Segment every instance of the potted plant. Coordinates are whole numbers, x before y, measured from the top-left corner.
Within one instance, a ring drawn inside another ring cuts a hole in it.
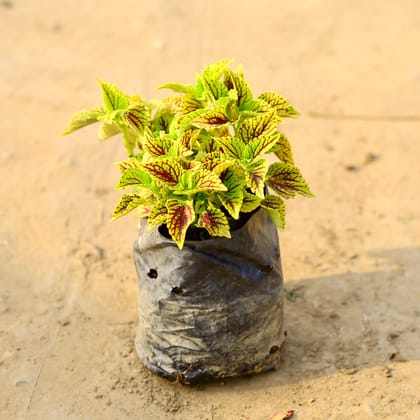
[[[122,175],[116,189],[130,189],[115,208],[112,219],[116,219],[134,210],[139,218],[139,237],[133,246],[139,285],[139,327],[136,340],[136,349],[143,363],[154,372],[166,378],[188,383],[208,378],[230,377],[274,368],[279,360],[283,334],[283,284],[277,228],[283,229],[285,224],[285,200],[297,195],[312,196],[310,190],[300,171],[294,164],[290,143],[284,134],[278,131],[278,125],[284,118],[297,117],[298,113],[281,95],[268,91],[255,97],[244,77],[241,66],[231,70],[232,60],[221,60],[197,74],[195,84],[168,83],[160,87],[176,92],[162,100],[148,101],[136,95],[127,95],[114,85],[99,81],[103,95],[104,105],[75,113],[63,134],[67,134],[95,122],[100,122],[99,137],[103,140],[122,132],[128,159],[117,163]],[[266,157],[274,153],[279,161],[272,163]]]

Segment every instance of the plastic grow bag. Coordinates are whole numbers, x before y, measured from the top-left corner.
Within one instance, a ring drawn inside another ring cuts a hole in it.
[[[168,379],[188,383],[214,378],[222,378],[259,372],[275,368],[280,358],[280,350],[283,339],[283,280],[277,229],[265,211],[259,210],[239,229],[232,232],[232,238],[215,238],[199,241],[186,240],[183,249],[179,250],[175,243],[161,234],[157,228],[149,232],[145,223],[141,222],[139,236],[134,246],[134,257],[138,276],[139,294],[139,325],[136,340],[136,350],[144,365],[153,372]]]

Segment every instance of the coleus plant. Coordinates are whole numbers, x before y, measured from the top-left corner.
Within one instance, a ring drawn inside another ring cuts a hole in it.
[[[295,166],[290,144],[286,136],[277,129],[284,118],[297,117],[298,113],[280,94],[266,91],[255,98],[244,76],[241,66],[231,70],[232,60],[222,60],[205,68],[202,74],[197,74],[195,84],[168,83],[159,88],[169,88],[176,93],[162,100],[148,101],[136,95],[127,95],[114,85],[99,80],[104,102],[102,106],[81,110],[73,116],[63,134],[68,134],[78,129],[100,121],[99,138],[103,140],[122,132],[128,159],[117,163],[122,175],[116,189],[132,188],[130,192],[123,195],[112,216],[114,220],[136,209],[139,218],[146,218],[149,229],[166,224],[167,231],[181,250],[188,231],[195,229],[205,230],[212,237],[231,237],[231,230],[244,213],[250,213],[261,207],[266,210],[276,225],[282,229],[285,224],[285,200],[297,195],[312,196],[311,192],[299,169]],[[266,156],[273,152],[280,161],[270,164]]]

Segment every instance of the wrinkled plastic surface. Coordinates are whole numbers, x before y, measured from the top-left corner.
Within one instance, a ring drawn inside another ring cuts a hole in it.
[[[149,232],[145,224],[141,224],[139,237],[134,246],[134,254],[139,286],[139,326],[136,339],[136,349],[144,365],[160,376],[183,383],[190,383],[213,378],[221,378],[259,372],[275,368],[280,356],[280,349],[283,339],[283,282],[277,229],[264,210],[260,210],[241,228],[232,232],[232,239],[216,238],[200,241],[186,241],[183,249],[179,250],[173,241],[162,236],[157,228]]]

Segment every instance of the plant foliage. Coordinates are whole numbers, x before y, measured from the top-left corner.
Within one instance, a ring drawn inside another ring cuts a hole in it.
[[[182,248],[189,228],[204,228],[210,236],[229,237],[234,221],[240,218],[241,213],[249,213],[260,207],[266,210],[279,228],[285,228],[285,200],[297,195],[312,196],[311,192],[299,169],[294,164],[290,143],[284,134],[278,131],[278,124],[285,118],[296,118],[298,114],[285,98],[274,92],[265,92],[255,98],[243,75],[242,68],[231,69],[233,60],[222,60],[208,67],[196,77],[196,83],[186,85],[171,83],[163,85],[161,89],[170,89],[176,93],[160,101],[147,101],[136,95],[127,95],[114,85],[98,80],[103,94],[103,106],[81,110],[73,116],[63,134],[68,134],[78,129],[100,121],[99,136],[102,140],[122,132],[128,159],[117,163],[122,174],[117,189],[131,189],[130,193],[123,195],[113,214],[114,220],[136,209],[139,217],[146,218],[150,229],[165,223],[173,240]],[[280,161],[270,164],[266,156],[273,152]]]

